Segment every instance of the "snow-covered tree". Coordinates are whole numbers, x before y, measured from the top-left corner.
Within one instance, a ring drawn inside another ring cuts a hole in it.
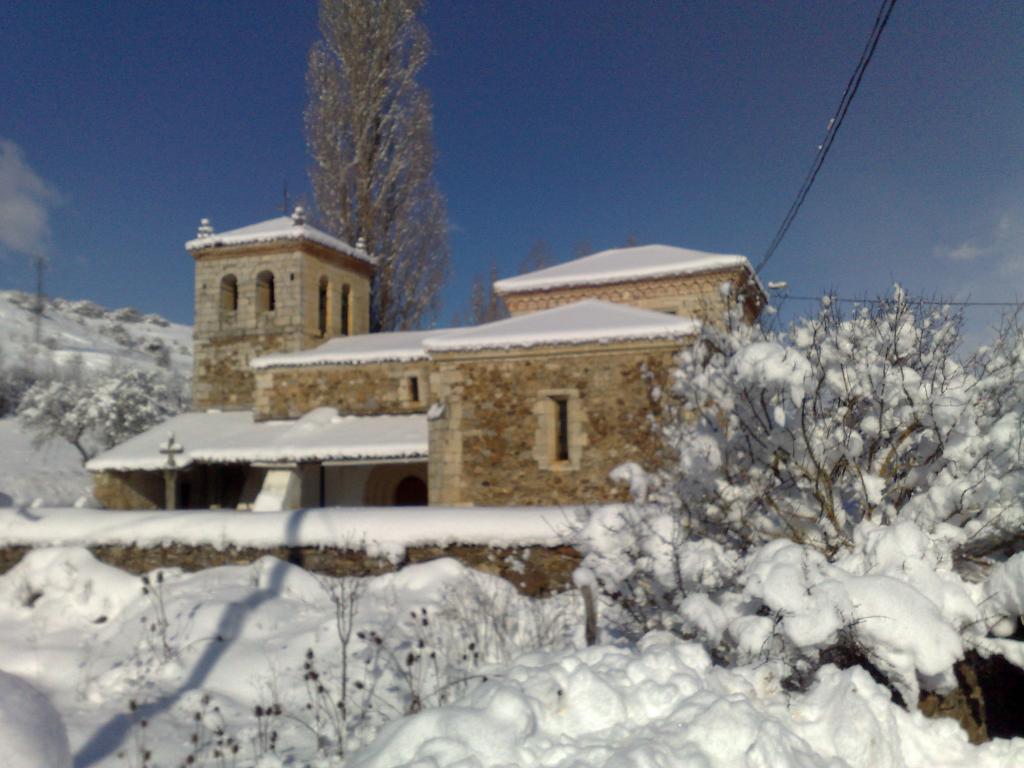
[[[77,449],[84,463],[95,452],[86,441],[88,426],[84,420],[81,405],[89,397],[89,391],[82,380],[54,380],[38,381],[23,395],[18,410],[18,416],[23,426],[34,434],[33,445],[39,446],[53,439],[63,439]]]
[[[368,250],[380,258],[375,275],[371,323],[374,330],[413,329],[437,309],[448,261],[446,206],[435,181],[431,105],[428,93],[416,79],[428,56],[429,37],[419,18],[421,0],[319,0],[319,22],[321,38],[310,50],[307,75],[309,98],[306,114],[306,131],[313,162],[311,174],[318,208],[324,226],[353,244],[362,237]]]
[[[622,465],[612,475],[630,486],[635,504],[596,512],[579,532],[586,563],[631,635],[662,627],[704,640],[722,659],[783,659],[797,672],[842,648],[844,654],[877,666],[906,701],[916,701],[917,690],[954,687],[953,664],[970,649],[991,648],[992,636],[1011,634],[1023,605],[1024,582],[997,600],[991,573],[1008,573],[998,560],[1020,548],[1024,526],[1024,335],[1013,317],[1003,326],[993,345],[968,356],[961,348],[960,314],[946,306],[911,299],[898,287],[890,298],[861,305],[845,316],[827,296],[818,312],[780,333],[738,322],[705,327],[697,341],[680,352],[669,386],[652,386],[652,427],[662,434],[664,452],[648,466]]]
[[[34,444],[40,445],[54,439],[62,439],[75,447],[85,462],[100,449],[107,449],[143,431],[185,408],[188,398],[183,382],[159,372],[137,370],[113,371],[103,374],[91,374],[72,367],[57,378],[38,381],[23,396],[17,413],[23,425],[34,434]]]
[[[644,500],[678,509],[692,532],[742,546],[782,537],[813,546],[829,556],[850,543],[859,522],[891,523],[904,518],[930,529],[943,522],[973,529],[972,520],[1006,532],[1019,530],[1024,519],[1017,476],[1024,468],[1021,446],[1005,438],[1019,435],[1024,409],[1024,351],[1016,325],[1008,325],[995,344],[960,362],[960,315],[948,307],[912,301],[898,288],[892,298],[866,304],[845,318],[827,297],[816,316],[796,322],[787,333],[774,333],[736,322],[723,329],[708,325],[696,343],[681,352],[669,392],[657,393],[660,430],[671,460],[657,468],[624,467],[618,473],[643,487]],[[985,477],[1001,477],[999,482],[982,483]]]

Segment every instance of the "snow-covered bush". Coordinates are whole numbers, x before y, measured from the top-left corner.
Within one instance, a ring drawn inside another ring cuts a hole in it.
[[[25,427],[35,433],[35,441],[40,444],[56,438],[65,440],[77,449],[85,462],[99,449],[109,448],[143,431],[185,408],[187,404],[186,386],[182,380],[159,372],[141,370],[113,371],[103,374],[92,374],[72,365],[57,378],[38,381],[22,396],[17,415]]]
[[[717,658],[737,664],[754,659],[784,659],[797,677],[820,662],[822,653],[838,646],[880,671],[907,702],[915,702],[919,686],[938,691],[955,686],[953,664],[991,631],[1020,615],[1015,600],[988,600],[980,585],[992,555],[1020,542],[1024,515],[1024,342],[1016,321],[1006,322],[993,345],[961,359],[960,315],[946,306],[911,300],[898,287],[891,298],[858,307],[847,317],[826,297],[819,312],[781,333],[741,323],[705,327],[698,341],[680,352],[670,387],[652,391],[656,413],[651,424],[662,435],[666,458],[660,466],[621,465],[612,476],[629,485],[636,503],[595,513],[579,532],[586,560],[630,636],[661,627],[702,640]]]
[[[38,378],[38,374],[24,366],[18,364],[9,366],[0,366],[0,417],[11,415],[16,412],[21,400]]]
[[[901,768],[932,765],[988,767],[1011,765],[1021,759],[1021,742],[1005,740],[974,747],[952,720],[927,720],[920,712],[905,712],[892,704],[887,691],[862,670],[826,666],[806,693],[792,694],[781,687],[777,662],[721,670],[701,647],[661,633],[651,633],[633,649],[601,645],[572,652],[538,653],[519,659],[504,674],[473,690],[458,703],[426,711],[388,725],[374,742],[346,763],[353,768],[508,766],[547,766],[555,768],[630,766],[698,766],[709,768],[772,766],[855,768]]]

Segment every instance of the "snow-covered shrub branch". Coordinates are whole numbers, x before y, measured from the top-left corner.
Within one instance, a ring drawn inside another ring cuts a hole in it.
[[[915,701],[919,684],[936,690],[954,685],[953,664],[990,634],[1011,634],[1019,613],[1013,600],[995,600],[979,586],[998,551],[1019,548],[1024,518],[1024,340],[1016,316],[1005,321],[992,345],[967,356],[961,345],[960,314],[949,307],[911,299],[898,287],[889,298],[859,306],[846,316],[827,296],[817,313],[780,332],[738,322],[705,327],[697,341],[680,352],[669,387],[653,387],[652,426],[662,435],[665,460],[653,466],[621,465],[612,476],[629,485],[636,503],[595,513],[580,530],[580,545],[624,632],[635,637],[657,627],[702,640],[715,657],[732,664],[757,659],[786,659],[794,673],[816,665],[822,652],[845,642],[885,675],[907,702]]]
[[[966,442],[974,445],[993,415],[980,412],[976,371],[956,359],[960,338],[960,314],[946,307],[913,302],[898,288],[890,299],[859,307],[847,318],[826,298],[816,316],[798,321],[787,333],[772,333],[739,324],[723,331],[709,325],[697,343],[681,353],[671,392],[670,417],[661,423],[665,440],[678,461],[652,478],[653,500],[685,506],[698,533],[734,543],[757,543],[784,536],[831,554],[851,542],[854,529],[862,520],[888,522],[907,514],[929,526],[956,516],[977,516],[986,511],[966,493],[934,510],[920,498],[932,491],[944,470],[943,482],[974,474],[985,453],[965,452]]]

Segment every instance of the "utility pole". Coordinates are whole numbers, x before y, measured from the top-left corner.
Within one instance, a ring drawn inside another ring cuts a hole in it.
[[[35,315],[34,339],[36,344],[41,343],[41,322],[44,309],[43,282],[44,271],[48,265],[48,259],[44,254],[40,253],[30,255],[36,272],[36,283],[35,300],[32,311]]]

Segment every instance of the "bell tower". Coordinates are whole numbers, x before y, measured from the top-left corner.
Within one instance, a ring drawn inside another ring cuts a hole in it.
[[[222,233],[215,233],[208,219],[202,220],[195,238],[184,245],[195,261],[195,301],[193,405],[196,410],[252,408],[254,380],[248,361],[263,354],[297,351],[314,347],[333,337],[369,332],[370,290],[375,261],[362,247],[352,246],[308,224],[302,207],[296,207],[294,213]]]

